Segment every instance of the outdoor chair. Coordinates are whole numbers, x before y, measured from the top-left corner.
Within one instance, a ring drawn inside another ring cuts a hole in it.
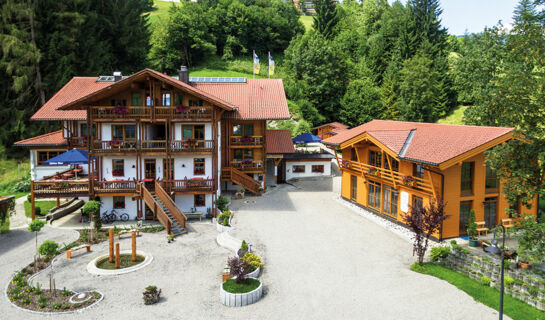
[[[485,226],[485,222],[483,221],[479,221],[481,222],[476,222],[477,227],[476,230],[479,236],[481,236],[481,233],[484,233],[486,236],[490,228],[486,228]]]

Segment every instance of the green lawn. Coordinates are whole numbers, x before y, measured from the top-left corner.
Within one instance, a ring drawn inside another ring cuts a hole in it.
[[[468,106],[464,106],[460,105],[460,106],[456,107],[451,113],[444,118],[438,120],[437,123],[448,124],[459,124],[459,125],[463,124],[463,121],[462,121],[464,113]]]
[[[308,16],[302,15],[301,14],[300,19],[304,26],[306,31],[310,30],[312,29],[313,21],[313,16]]]
[[[41,216],[45,216],[52,208],[56,207],[56,201],[35,201],[35,207],[37,208],[39,207],[41,211]],[[27,217],[31,217],[31,206],[30,202],[26,201],[25,200],[24,206],[25,210],[25,214]]]
[[[416,264],[411,267],[413,271],[433,276],[445,280],[465,292],[476,300],[496,310],[499,310],[499,297],[500,293],[497,289],[487,286],[482,285],[481,283],[462,274],[437,264],[429,263],[425,263],[422,269]],[[523,302],[508,295],[504,295],[504,313],[515,320],[528,320],[545,319],[545,314],[539,310]]]
[[[14,195],[16,198],[25,195],[29,192],[14,192],[13,189],[14,185],[25,177],[29,175],[30,165],[28,159],[17,160],[11,159],[10,160],[2,159],[0,162],[0,196]]]
[[[190,68],[190,77],[240,77],[253,78],[253,61],[250,52],[247,56],[239,57],[227,61],[215,56],[209,58],[198,66],[194,66]],[[273,58],[275,61],[275,71],[271,78],[281,78],[285,76],[282,67],[283,55],[277,54],[273,54]],[[260,57],[260,73],[254,76],[256,78],[268,78],[268,59],[266,55]]]
[[[0,223],[0,234],[8,233],[9,231],[10,225],[9,218],[9,214],[4,222],[5,223]]]
[[[154,0],[154,11],[150,12],[150,16],[149,20],[151,26],[155,23],[160,20],[166,20],[167,17],[168,19],[168,11],[170,7],[174,5],[174,6],[179,5],[179,2],[162,1],[158,0]]]

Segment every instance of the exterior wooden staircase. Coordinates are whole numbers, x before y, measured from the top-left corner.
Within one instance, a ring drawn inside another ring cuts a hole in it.
[[[185,225],[187,218],[181,210],[167,193],[160,185],[159,183],[155,182],[155,192],[153,193],[146,188],[144,184],[139,183],[137,187],[146,204],[165,228],[168,234],[172,234],[176,236],[187,233]]]
[[[235,168],[231,167],[223,167],[221,171],[221,181],[230,181],[236,184],[257,195],[260,195],[261,184],[241,171]]]

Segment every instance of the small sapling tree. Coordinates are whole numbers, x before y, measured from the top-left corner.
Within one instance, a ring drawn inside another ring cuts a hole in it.
[[[419,265],[423,265],[424,257],[429,245],[429,240],[440,228],[443,221],[449,217],[444,211],[445,203],[440,199],[438,200],[432,200],[428,208],[421,206],[410,207],[409,213],[403,216],[403,218],[408,227],[414,232],[415,236],[413,247],[413,255],[416,254],[418,258]]]

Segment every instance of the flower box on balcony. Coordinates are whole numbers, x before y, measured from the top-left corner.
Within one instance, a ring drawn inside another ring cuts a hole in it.
[[[374,175],[372,176],[380,177],[380,170],[379,172],[378,168],[368,168],[368,170],[367,171],[369,175]]]
[[[244,166],[249,166],[253,164],[253,160],[242,160],[241,163]]]
[[[241,142],[244,143],[252,143],[256,140],[252,137],[248,136],[245,136],[241,138]]]
[[[350,166],[350,162],[347,160],[343,160],[341,163],[341,167],[345,168],[349,168]]]
[[[117,106],[113,108],[113,113],[118,114],[127,114],[128,112],[128,108],[125,106]]]
[[[123,176],[123,171],[118,169],[112,171],[112,176],[117,176],[115,177]]]
[[[109,141],[109,146],[114,147],[120,147],[122,145],[122,141],[118,140],[113,140]]]
[[[402,179],[403,184],[407,186],[413,187],[416,186],[416,182],[414,178],[415,177],[409,176],[403,176]]]
[[[181,105],[177,105],[176,107],[176,111],[180,113],[185,113],[189,112],[190,108],[187,106]]]

